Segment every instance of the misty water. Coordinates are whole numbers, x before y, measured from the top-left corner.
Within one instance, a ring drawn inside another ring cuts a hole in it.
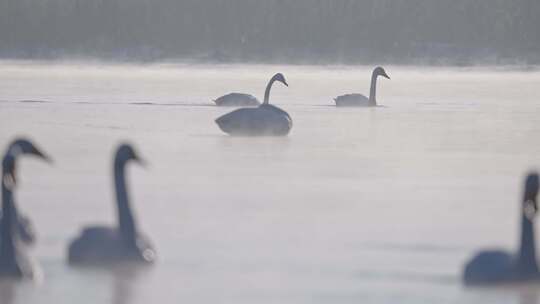
[[[494,289],[467,289],[461,283],[462,266],[478,249],[497,247],[515,251],[518,239],[519,202],[524,174],[540,164],[540,104],[540,71],[504,68],[385,67],[392,80],[379,80],[378,101],[382,107],[358,109],[335,108],[332,98],[345,93],[368,93],[371,67],[246,65],[154,65],[54,64],[4,61],[0,66],[0,147],[4,148],[16,135],[29,136],[55,160],[52,166],[27,157],[18,164],[20,183],[16,195],[20,210],[30,216],[39,232],[37,245],[29,251],[43,267],[44,281],[1,286],[0,303],[431,303],[536,303],[540,286]],[[114,148],[122,141],[132,142],[150,165],[146,168],[130,165],[128,172],[132,202],[141,230],[152,239],[160,257],[152,268],[127,273],[69,268],[66,264],[66,246],[85,224],[115,222],[111,161]],[[283,72],[291,87],[275,84],[270,101],[288,111],[295,122],[287,138],[232,138],[222,133],[212,120],[232,109],[213,107],[212,99],[233,91],[248,92],[261,98],[267,81],[275,72]]]

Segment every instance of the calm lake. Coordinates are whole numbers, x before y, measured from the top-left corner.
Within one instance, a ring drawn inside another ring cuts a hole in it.
[[[460,282],[464,263],[478,250],[498,247],[515,252],[518,240],[520,201],[525,173],[540,166],[540,71],[509,68],[443,68],[384,66],[392,80],[378,79],[378,108],[335,108],[332,98],[345,93],[368,93],[372,67],[356,66],[196,65],[126,65],[14,62],[0,62],[0,150],[16,136],[28,136],[55,160],[52,166],[29,157],[19,161],[19,187],[15,195],[21,212],[31,217],[39,233],[37,244],[28,251],[43,268],[44,278],[40,283],[3,284],[0,293],[1,304],[188,303],[501,303],[538,303],[540,286],[497,289],[468,289]],[[66,266],[66,247],[84,225],[116,222],[112,176],[112,154],[120,142],[131,142],[148,162],[148,167],[128,166],[128,185],[140,229],[153,241],[159,255],[157,263],[149,269],[120,274],[104,270],[77,270]],[[230,92],[248,92],[261,99],[269,77],[282,71],[291,87],[275,84],[269,101],[289,112],[295,124],[286,138],[232,138],[221,132],[213,120],[232,109],[215,107],[211,100]]]

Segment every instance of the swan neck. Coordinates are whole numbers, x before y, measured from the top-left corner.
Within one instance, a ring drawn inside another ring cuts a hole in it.
[[[534,274],[538,273],[538,268],[536,258],[535,248],[534,229],[534,225],[531,219],[522,211],[521,220],[521,236],[519,254],[517,263],[519,273],[524,274]]]
[[[377,79],[378,75],[374,71],[372,74],[370,90],[369,100],[372,105],[376,105],[376,93]]]
[[[117,202],[117,209],[119,230],[122,235],[126,240],[134,242],[136,233],[135,223],[129,204],[129,200],[125,177],[125,162],[120,161],[116,161],[114,169],[115,183],[116,196]]]
[[[271,79],[268,83],[266,87],[265,92],[263,104],[269,104],[269,102],[270,92],[273,84],[276,80],[276,78],[275,76],[271,78]]]
[[[15,222],[14,221],[16,217],[15,209],[13,203],[13,193],[11,189],[6,185],[8,176],[10,173],[3,169],[2,176],[2,214],[1,225],[0,223],[2,229],[1,233],[0,246],[0,264],[3,264],[15,262],[15,253],[14,238],[13,234]]]

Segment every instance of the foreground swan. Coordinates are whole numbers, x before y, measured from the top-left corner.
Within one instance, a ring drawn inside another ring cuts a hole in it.
[[[103,266],[125,262],[148,263],[152,263],[156,257],[156,253],[149,241],[137,231],[135,220],[130,208],[125,179],[125,166],[127,162],[131,160],[141,163],[143,162],[137,155],[132,147],[124,144],[119,147],[116,154],[114,162],[114,173],[117,203],[118,227],[112,227],[96,226],[86,227],[82,232],[82,234],[71,243],[68,250],[68,260],[70,264],[80,265]]]
[[[463,278],[466,285],[484,285],[521,282],[540,279],[536,260],[533,219],[537,212],[537,197],[539,186],[539,176],[535,173],[531,173],[526,178],[524,194],[521,211],[521,238],[519,252],[515,256],[503,251],[482,251],[466,264]]]
[[[361,94],[348,94],[340,96],[335,98],[336,106],[343,107],[362,107],[377,106],[376,95],[377,78],[380,76],[390,79],[385,70],[381,67],[376,67],[372,74],[370,92],[369,98]]]
[[[292,127],[292,120],[288,113],[277,107],[269,104],[270,91],[274,82],[278,81],[288,86],[283,74],[279,73],[272,77],[267,86],[265,92],[264,100],[263,104],[256,108],[245,108],[239,109],[224,115],[215,120],[222,131],[231,135],[242,136],[284,136],[288,134]]]
[[[253,95],[242,93],[231,93],[220,97],[214,100],[217,106],[228,106],[232,107],[241,106],[259,106],[260,102]]]
[[[1,229],[0,248],[0,277],[23,278],[35,278],[39,273],[39,269],[29,257],[25,255],[24,246],[20,246],[21,231],[19,227],[19,219],[15,205],[13,192],[17,184],[16,175],[16,165],[17,157],[24,154],[29,154],[37,156],[48,161],[48,158],[29,141],[23,139],[19,139],[12,144],[4,156],[2,164],[2,217],[0,225]]]
[[[17,216],[16,231],[18,233],[20,240],[24,243],[29,244],[33,244],[36,238],[36,234],[32,223],[29,218],[21,214],[17,210],[16,204],[13,198],[13,207]],[[5,155],[7,155],[11,153],[15,155],[19,152],[26,150],[30,151],[32,144],[31,142],[25,139],[17,139],[9,145]],[[0,221],[2,217],[2,212],[0,212]],[[0,225],[0,231],[2,229]]]

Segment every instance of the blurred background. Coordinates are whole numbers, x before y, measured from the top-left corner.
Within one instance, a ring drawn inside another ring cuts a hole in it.
[[[186,60],[226,62],[305,63],[369,63],[376,61],[405,64],[441,64],[464,65],[475,63],[492,64],[532,64],[540,62],[540,35],[539,29],[540,2],[535,0],[362,0],[267,0],[263,1],[243,0],[152,0],[0,0],[0,57],[41,59],[46,58],[93,58],[135,61]]]

